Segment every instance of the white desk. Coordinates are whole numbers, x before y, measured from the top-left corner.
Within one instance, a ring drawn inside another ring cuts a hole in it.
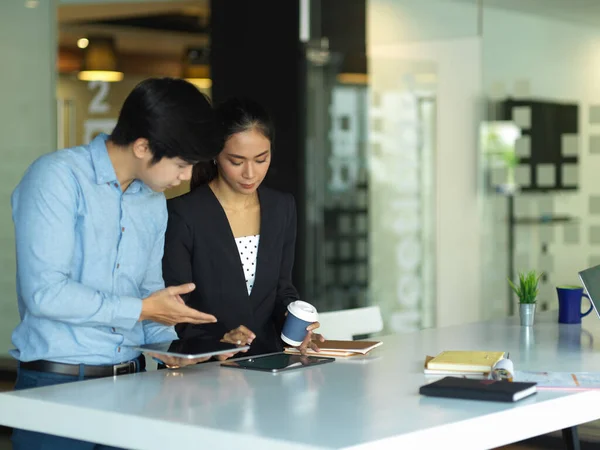
[[[365,358],[346,361],[276,375],[220,367],[216,364],[206,364],[176,372],[159,371],[0,394],[0,424],[134,449],[208,448],[215,449],[249,448],[274,449],[458,448],[465,449],[492,448],[600,418],[600,392],[592,391],[571,394],[545,391],[515,404],[494,403],[421,397],[417,389],[427,381],[422,372],[424,356],[448,349],[507,350],[519,370],[547,369],[551,370],[600,371],[600,321],[592,315],[585,319],[583,328],[598,337],[591,343],[579,326],[557,326],[554,313],[540,318],[532,330],[520,327],[517,319],[512,319],[430,330],[384,338],[384,345]]]

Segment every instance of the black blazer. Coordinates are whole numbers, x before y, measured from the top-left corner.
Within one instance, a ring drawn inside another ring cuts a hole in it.
[[[163,261],[163,276],[167,286],[178,285],[189,282],[196,283],[196,289],[184,299],[189,306],[215,316],[218,323],[202,325],[180,324],[175,327],[180,338],[204,335],[220,339],[227,332],[243,324],[257,335],[246,355],[281,351],[284,347],[280,337],[287,305],[299,297],[292,280],[296,232],[296,211],[293,196],[264,187],[259,188],[258,193],[260,204],[260,236],[255,277],[251,295],[248,295],[243,268],[233,234],[224,210],[210,188],[206,185],[167,202],[169,213]]]

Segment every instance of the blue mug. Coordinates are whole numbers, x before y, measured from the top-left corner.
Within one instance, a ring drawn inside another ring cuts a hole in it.
[[[588,295],[583,293],[583,288],[579,286],[570,286],[559,286],[556,288],[558,296],[559,306],[559,315],[558,322],[565,324],[581,324],[582,318],[588,315],[592,311],[593,307],[590,300],[590,307],[585,313],[581,313],[582,297],[586,297],[589,301]]]

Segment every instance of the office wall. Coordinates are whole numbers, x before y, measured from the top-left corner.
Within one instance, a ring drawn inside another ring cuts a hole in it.
[[[304,250],[305,222],[304,142],[305,130],[304,118],[306,89],[306,70],[299,40],[300,6],[298,1],[263,0],[259,2],[238,2],[234,11],[230,3],[219,0],[211,0],[211,56],[212,98],[216,104],[234,96],[248,96],[261,102],[273,118],[276,134],[273,150],[273,160],[264,184],[270,187],[291,193],[295,198],[299,218],[293,279],[302,297],[306,293],[304,271],[305,261]]]
[[[383,53],[389,62],[370,61],[370,72],[374,77],[395,59],[410,64],[428,64],[436,73],[436,82],[429,82],[427,89],[436,95],[438,102],[435,148],[436,209],[432,219],[436,230],[435,254],[423,255],[437,260],[435,281],[437,324],[444,325],[507,315],[509,293],[506,281],[508,261],[507,199],[486,188],[483,167],[484,158],[477,143],[481,119],[494,118],[486,107],[490,100],[527,98],[553,102],[578,104],[578,136],[565,136],[565,151],[578,155],[578,168],[571,175],[579,184],[577,191],[518,195],[514,201],[517,218],[557,215],[573,217],[573,221],[567,224],[517,225],[514,261],[516,270],[536,269],[547,273],[549,279],[541,285],[539,300],[542,308],[557,308],[554,287],[559,284],[577,283],[577,269],[600,264],[600,185],[596,182],[600,151],[600,128],[597,122],[600,102],[600,32],[588,25],[509,10],[486,7],[483,11],[481,29],[478,31],[475,5],[460,2],[371,0],[369,4],[368,51],[371,58]],[[377,286],[377,277],[388,283],[399,274],[393,266],[386,276],[382,270],[372,271],[373,284]],[[371,255],[385,254],[387,241],[374,239]],[[474,101],[464,108],[449,106],[448,100],[462,104],[469,96]],[[456,87],[445,93],[442,86],[454,78]],[[385,229],[378,221],[371,222],[373,234]],[[402,73],[388,70],[388,82]],[[444,74],[441,64],[443,60],[452,61]],[[402,296],[397,295],[396,302],[402,310]],[[463,45],[470,39],[472,47]],[[443,96],[457,94],[456,98]]]
[[[2,138],[0,145],[2,160],[0,167],[0,280],[0,357],[6,355],[11,346],[10,335],[18,320],[15,286],[14,235],[11,217],[10,195],[28,165],[38,156],[54,150],[56,145],[55,59],[56,47],[56,6],[53,0],[40,1],[36,8],[26,8],[24,1],[10,1],[0,2],[0,15],[2,22],[0,29],[0,50],[3,66],[0,72],[0,132]]]
[[[483,17],[483,84],[488,98],[531,98],[548,102],[577,104],[579,132],[571,136],[563,136],[562,151],[578,156],[578,168],[570,175],[579,186],[576,191],[568,191],[520,195],[515,200],[515,211],[518,219],[546,216],[568,216],[575,219],[569,223],[530,225],[517,225],[515,233],[515,269],[519,271],[533,268],[547,273],[549,279],[541,285],[539,300],[542,307],[557,309],[555,286],[562,284],[578,284],[577,270],[600,263],[600,183],[596,180],[600,165],[600,150],[597,137],[600,133],[597,115],[600,101],[600,31],[588,25],[497,9],[486,8]],[[508,293],[505,278],[506,246],[507,229],[503,219],[506,214],[507,200],[496,195],[488,195],[486,204],[490,213],[485,228],[489,233],[490,252],[483,264],[488,296],[484,309],[489,317],[505,313]],[[517,182],[528,184],[527,180],[517,177]]]
[[[481,42],[477,35],[476,9],[473,5],[431,1],[416,2],[404,1],[371,0],[368,11],[368,56],[373,98],[397,97],[395,103],[382,116],[389,124],[382,129],[372,121],[368,138],[386,143],[385,152],[371,152],[370,184],[372,212],[370,224],[371,258],[370,282],[373,301],[381,305],[390,330],[399,331],[424,326],[443,326],[479,320],[480,316],[481,285],[479,273],[480,253],[480,207],[478,185],[476,125],[480,119],[481,81]],[[434,120],[429,129],[417,110],[411,123],[409,110],[419,98],[432,98],[435,110]],[[423,140],[431,141],[431,161],[424,160],[425,153],[414,148]],[[427,198],[427,185],[421,180],[431,178],[432,191]],[[413,149],[405,133],[413,133]],[[386,173],[387,183],[380,183],[381,174]],[[423,233],[429,228],[433,231],[428,235]]]

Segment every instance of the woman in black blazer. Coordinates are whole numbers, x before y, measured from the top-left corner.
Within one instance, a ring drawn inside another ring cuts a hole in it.
[[[288,304],[300,297],[291,280],[296,234],[296,212],[294,198],[290,195],[260,186],[269,169],[274,131],[272,123],[266,111],[255,102],[245,99],[232,99],[219,106],[216,110],[224,128],[224,148],[212,162],[195,166],[189,193],[168,201],[169,216],[163,262],[163,276],[167,286],[193,282],[197,288],[184,299],[187,305],[201,311],[212,314],[218,319],[217,323],[198,326],[180,323],[176,328],[180,339],[202,335],[239,344],[252,344],[248,354],[258,354],[282,351],[283,345],[280,336]],[[311,339],[312,331],[318,327],[318,322],[308,326],[309,332],[300,349],[304,352],[307,347],[318,349]]]

